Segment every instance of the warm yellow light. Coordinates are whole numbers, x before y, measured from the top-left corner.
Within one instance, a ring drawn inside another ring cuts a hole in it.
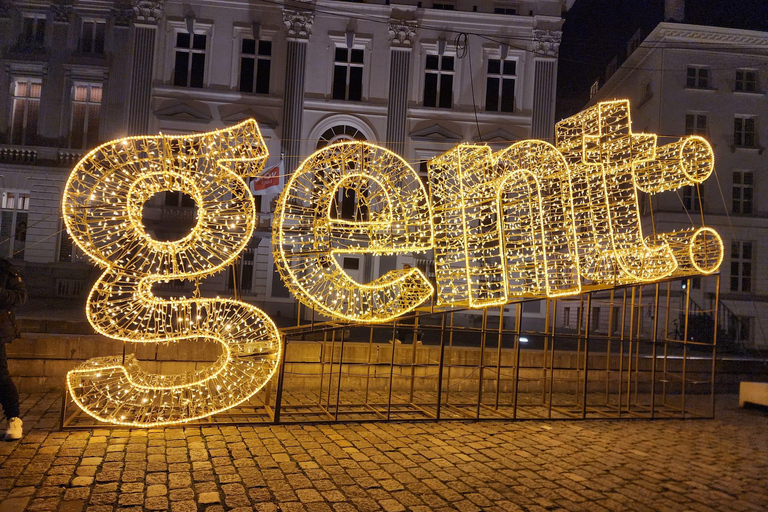
[[[73,170],[65,188],[63,206],[65,225],[76,244],[105,270],[92,289],[87,302],[87,317],[98,333],[126,342],[147,343],[170,343],[185,340],[204,340],[220,344],[221,354],[213,365],[185,373],[169,375],[152,374],[143,370],[131,354],[123,361],[117,356],[90,359],[66,375],[70,396],[86,413],[102,421],[124,425],[147,427],[173,424],[203,418],[238,405],[253,396],[275,373],[280,352],[280,333],[265,312],[239,301],[226,299],[188,298],[167,301],[152,294],[152,284],[173,279],[197,280],[219,272],[234,260],[250,239],[256,222],[254,201],[243,178],[258,175],[267,157],[266,147],[254,120],[248,120],[229,129],[190,136],[131,137],[103,144],[86,155]],[[154,240],[144,229],[142,221],[143,204],[152,196],[163,191],[180,191],[191,196],[197,205],[196,225],[186,237],[172,242]]]
[[[420,270],[414,268],[391,271],[367,284],[358,283],[349,276],[337,259],[337,255],[360,253],[380,255],[425,251],[432,247],[433,238],[431,210],[425,188],[415,171],[401,158],[389,150],[361,141],[348,141],[328,146],[314,153],[292,175],[278,201],[274,215],[273,253],[276,265],[287,287],[296,298],[332,317],[361,322],[384,322],[395,318],[415,308],[432,295],[433,288]],[[348,212],[342,211],[346,198],[353,207]]]

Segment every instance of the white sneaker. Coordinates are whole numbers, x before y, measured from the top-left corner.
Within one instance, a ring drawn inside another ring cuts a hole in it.
[[[23,423],[21,419],[17,417],[9,418],[7,429],[5,435],[5,440],[18,440],[22,438],[22,431]]]

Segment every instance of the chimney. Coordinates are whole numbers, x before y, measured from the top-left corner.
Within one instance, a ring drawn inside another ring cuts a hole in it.
[[[665,21],[680,22],[684,21],[685,15],[685,0],[665,0],[664,15]]]

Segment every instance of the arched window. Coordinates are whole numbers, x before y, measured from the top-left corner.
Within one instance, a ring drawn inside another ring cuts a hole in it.
[[[339,141],[350,140],[367,140],[364,134],[355,127],[347,125],[337,125],[326,130],[320,137],[316,146],[316,151],[328,145]]]

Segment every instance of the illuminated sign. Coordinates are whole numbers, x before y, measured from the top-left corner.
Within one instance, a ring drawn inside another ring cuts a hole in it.
[[[203,340],[218,344],[221,354],[214,364],[191,372],[164,375],[147,372],[133,355],[92,358],[66,375],[70,394],[79,407],[94,418],[116,424],[149,427],[195,420],[229,409],[253,396],[274,374],[281,349],[280,334],[271,319],[260,309],[236,300],[198,297],[166,300],[153,294],[152,285],[173,279],[198,280],[223,270],[244,249],[255,227],[255,203],[244,178],[258,174],[268,155],[255,121],[250,120],[226,130],[184,137],[163,136],[126,138],[99,146],[84,157],[73,170],[65,189],[63,205],[65,225],[76,244],[105,270],[95,284],[87,300],[87,318],[98,333],[126,342],[155,344]],[[188,235],[177,241],[157,241],[144,228],[142,214],[145,203],[157,193],[180,190],[193,198],[197,206],[196,224]]]
[[[658,148],[655,135],[631,133],[628,101],[604,102],[557,124],[555,145],[533,140],[519,142],[495,153],[486,145],[462,144],[428,162],[428,187],[410,165],[393,152],[365,141],[349,141],[327,146],[310,156],[292,175],[277,202],[273,225],[273,260],[290,292],[300,301],[332,318],[365,323],[387,322],[414,309],[434,295],[438,306],[488,307],[519,298],[560,297],[617,285],[716,272],[723,258],[723,244],[717,233],[706,226],[666,233],[646,232],[640,221],[638,193],[655,194],[701,183],[713,172],[713,150],[703,138],[693,136]],[[263,311],[237,300],[190,297],[166,300],[151,293],[153,284],[179,279],[196,281],[225,269],[246,246],[255,227],[256,214],[252,195],[279,182],[279,170],[257,181],[245,182],[262,170],[268,154],[255,122],[250,120],[226,130],[183,137],[134,137],[107,143],[90,152],[74,168],[65,189],[63,208],[66,226],[75,243],[105,270],[88,296],[87,318],[100,334],[127,342],[162,343],[204,340],[219,344],[222,356],[210,366],[187,373],[164,375],[147,372],[133,356],[94,358],[68,373],[68,389],[75,402],[87,413],[100,420],[134,426],[155,426],[195,420],[230,408],[252,397],[274,374],[280,354],[280,333]],[[143,205],[157,193],[180,190],[193,198],[198,208],[196,224],[188,235],[177,241],[157,241],[143,228]],[[349,276],[339,261],[346,254],[392,255],[434,250],[436,279],[434,287],[418,268],[395,269],[365,285]]]
[[[289,289],[303,303],[335,318],[360,322],[385,322],[415,308],[432,295],[432,287],[421,271],[414,269],[394,270],[368,284],[357,283],[340,266],[335,256],[346,253],[391,254],[434,249],[437,305],[483,307],[503,304],[516,297],[541,298],[578,294],[585,285],[591,289],[608,288],[623,284],[652,282],[666,277],[715,273],[724,255],[721,238],[710,227],[689,228],[669,233],[644,233],[639,214],[638,191],[652,194],[700,184],[714,171],[713,151],[704,139],[694,136],[658,148],[656,135],[631,133],[629,101],[604,102],[557,124],[555,145],[533,140],[518,142],[495,154],[485,145],[462,144],[428,162],[430,196],[412,168],[390,151],[359,140],[325,147],[307,159],[288,181],[275,210],[273,249],[275,262]],[[351,217],[339,216],[338,202],[351,195],[359,206]]]

